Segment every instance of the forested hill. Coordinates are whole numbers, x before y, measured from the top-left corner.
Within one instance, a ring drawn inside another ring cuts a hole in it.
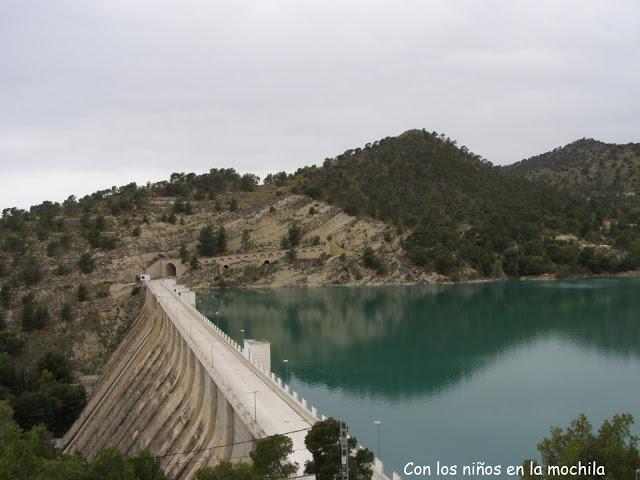
[[[640,236],[636,225],[615,223],[615,210],[577,193],[566,191],[514,174],[514,170],[496,167],[445,136],[422,130],[411,130],[396,137],[389,137],[325,160],[323,167],[308,167],[297,172],[297,187],[301,192],[337,205],[353,215],[368,215],[395,224],[406,236],[403,245],[408,256],[414,263],[453,277],[467,278],[476,274],[480,276],[595,273],[634,269],[640,261]]]
[[[548,214],[564,206],[564,201],[555,190],[545,188],[504,172],[481,157],[470,152],[464,146],[458,147],[455,141],[434,132],[411,130],[396,137],[389,137],[343,153],[334,158],[326,159],[322,167],[311,167],[300,170],[301,181],[298,188],[305,194],[337,204],[352,215],[364,214],[405,227],[411,228],[422,222],[457,223],[461,222],[476,223],[494,214],[507,214],[519,211],[543,211]]]
[[[553,185],[565,190],[577,191],[590,196],[615,195],[623,195],[627,196],[640,194],[640,143],[631,143],[622,145],[605,143],[592,139],[581,139],[565,146],[518,162],[505,168],[510,172]]]

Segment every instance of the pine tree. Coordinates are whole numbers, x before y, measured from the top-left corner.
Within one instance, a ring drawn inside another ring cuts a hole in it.
[[[218,254],[222,254],[226,252],[227,246],[227,237],[226,232],[223,225],[220,225],[216,237],[216,245]]]
[[[218,250],[218,241],[211,226],[206,226],[201,229],[199,237],[198,251],[200,255],[206,257],[210,257],[216,255]]]

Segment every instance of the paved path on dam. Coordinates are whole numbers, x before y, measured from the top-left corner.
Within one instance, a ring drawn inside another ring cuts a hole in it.
[[[170,315],[177,326],[205,356],[214,370],[218,373],[226,385],[232,390],[248,412],[255,415],[257,422],[267,435],[286,434],[292,439],[294,452],[290,458],[302,467],[311,456],[304,444],[304,438],[314,422],[290,404],[273,383],[264,378],[250,363],[244,356],[232,347],[216,332],[207,326],[202,319],[195,315],[193,309],[173,293],[172,286],[165,280],[149,280],[148,285],[151,292],[158,298],[166,312]]]
[[[184,299],[185,289],[176,286],[174,281],[163,279],[147,281],[148,289],[158,300],[165,312],[190,345],[203,365],[211,369],[210,375],[221,390],[229,392],[229,401],[239,403],[237,410],[243,410],[245,418],[250,417],[249,422],[258,427],[254,439],[277,434],[285,434],[293,440],[293,452],[289,459],[298,463],[300,474],[303,470],[306,461],[313,458],[305,446],[304,440],[312,425],[319,419],[314,408],[308,409],[306,402],[277,382],[271,372],[263,371],[247,359],[236,344]],[[400,479],[397,474],[387,476],[383,472],[383,463],[376,458],[372,467],[374,480]]]

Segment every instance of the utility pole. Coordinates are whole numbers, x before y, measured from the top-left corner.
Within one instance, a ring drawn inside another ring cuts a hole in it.
[[[349,480],[348,457],[349,457],[348,438],[348,429],[345,421],[340,421],[340,438],[341,460],[341,480]]]

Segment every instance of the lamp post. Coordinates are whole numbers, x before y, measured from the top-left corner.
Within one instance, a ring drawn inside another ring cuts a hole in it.
[[[374,420],[376,421],[373,421],[373,424],[377,425],[378,431],[378,450],[377,454],[379,459],[381,459],[381,429],[382,421],[378,420]]]
[[[289,382],[288,381],[288,359],[284,359],[283,362],[285,370],[285,383]]]
[[[242,329],[240,331],[242,335],[242,339],[243,347],[244,349],[244,337],[245,331],[246,330]]]
[[[215,313],[215,317],[216,327],[220,328],[219,327],[219,324],[218,319],[219,313],[217,310]]]
[[[210,344],[211,352],[211,366],[213,369],[213,344]]]

